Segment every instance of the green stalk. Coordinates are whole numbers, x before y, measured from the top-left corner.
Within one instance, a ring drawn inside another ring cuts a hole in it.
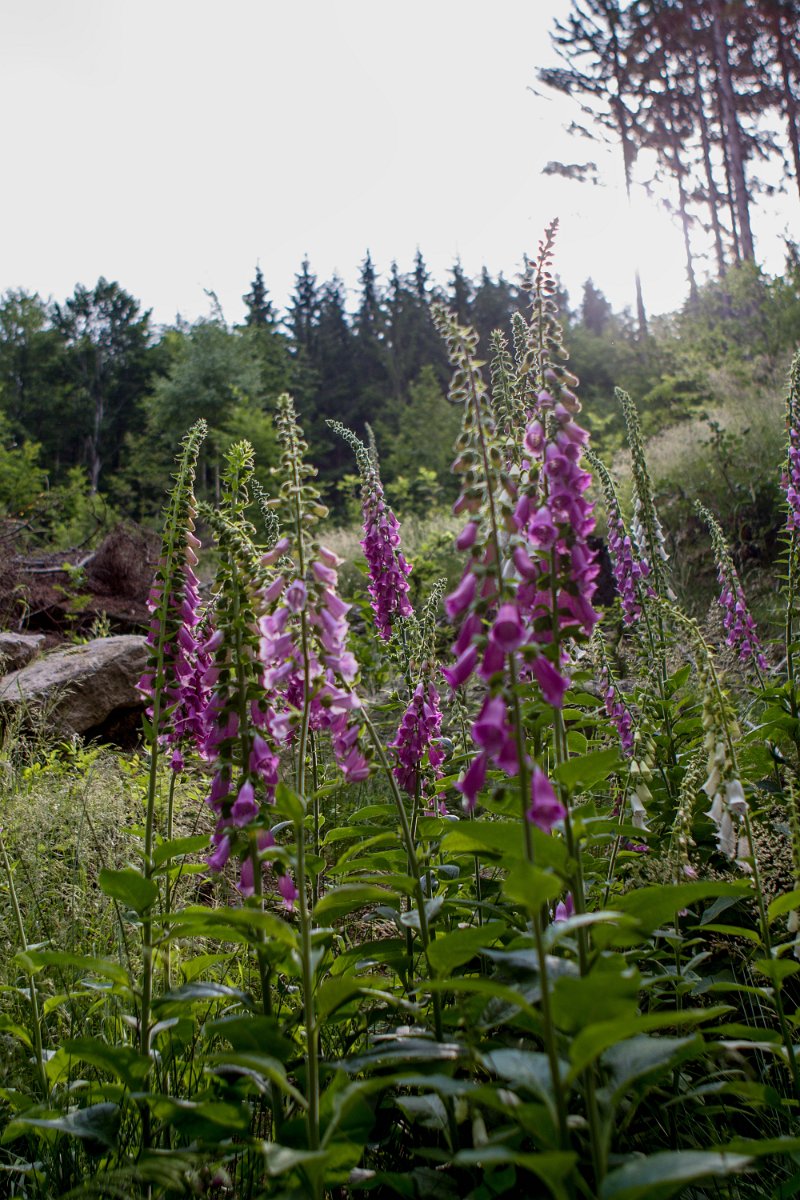
[[[419,916],[420,938],[426,959],[430,942],[430,936],[419,864],[409,821],[396,779],[389,763],[380,737],[368,715],[363,712],[364,722],[389,783],[400,822],[402,835],[412,876],[415,883],[414,891]],[[434,991],[433,998],[435,1036],[439,1042],[443,1041],[443,1031],[441,1007],[441,999],[438,991]]]
[[[36,1068],[43,1101],[47,1102],[50,1090],[45,1067],[42,1037],[41,1020],[36,984],[34,974],[26,972],[31,1008],[31,1020]],[[23,953],[27,953],[29,947],[13,878],[13,874],[4,841],[0,830],[0,852],[3,862],[3,866],[8,882],[9,892],[20,944]]]
[[[168,795],[166,841],[171,841],[173,836],[174,802],[174,794],[177,776],[174,770],[171,775]],[[171,939],[167,936],[164,949],[165,961],[165,972],[167,991],[172,988],[172,966]],[[172,898],[169,871],[166,872],[165,879],[165,891],[164,912],[168,915],[170,911]]]

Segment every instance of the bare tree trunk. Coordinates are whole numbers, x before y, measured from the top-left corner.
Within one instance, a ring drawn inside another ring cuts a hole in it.
[[[784,5],[780,3],[772,13],[772,19],[783,87],[783,98],[789,138],[795,169],[795,183],[800,194],[800,137],[798,133],[797,106],[792,88],[792,81],[783,26]]]
[[[721,202],[721,198],[714,177],[711,156],[707,117],[705,111],[700,85],[699,70],[695,65],[694,78],[695,91],[694,89],[695,110],[700,131],[704,168],[706,176],[708,196],[708,204],[714,237],[718,271],[719,276],[724,274],[726,264],[718,209]]]
[[[727,39],[721,7],[721,0],[712,0],[712,20],[719,92],[721,104],[723,141],[727,146],[733,190],[733,194],[741,241],[741,254],[747,260],[754,261],[755,257],[753,240],[749,214],[749,196],[746,182],[741,132],[738,121],[728,53]]]
[[[626,79],[625,72],[622,65],[616,27],[616,22],[618,15],[610,4],[604,3],[603,8],[609,32],[612,55],[612,68],[617,90],[616,95],[611,97],[611,102],[614,109],[622,145],[626,193],[629,208],[631,204],[632,168],[636,153],[628,128],[628,113],[622,100]],[[644,339],[648,334],[648,324],[644,302],[638,262],[635,267],[635,282],[637,317],[640,337]]]

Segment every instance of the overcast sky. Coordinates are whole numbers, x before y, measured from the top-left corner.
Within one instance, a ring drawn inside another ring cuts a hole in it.
[[[3,0],[0,4],[0,82],[4,183],[0,197],[0,290],[15,286],[59,299],[104,274],[135,294],[161,323],[208,313],[207,289],[216,290],[229,322],[238,321],[257,259],[276,305],[285,305],[304,254],[322,281],[336,270],[353,290],[367,248],[384,279],[394,258],[407,271],[419,245],[436,280],[443,281],[457,255],[469,275],[486,267],[513,277],[552,216],[562,220],[556,266],[575,304],[589,275],[618,308],[631,303],[633,258],[641,257],[646,303],[653,313],[677,307],[685,293],[681,241],[674,221],[642,196],[631,219],[622,195],[620,155],[568,137],[563,129],[578,112],[570,100],[533,95],[537,67],[553,62],[547,31],[568,0],[246,0]],[[581,185],[541,174],[548,160],[582,161],[598,160],[606,186]],[[781,269],[783,218],[755,219],[759,258],[772,270]]]

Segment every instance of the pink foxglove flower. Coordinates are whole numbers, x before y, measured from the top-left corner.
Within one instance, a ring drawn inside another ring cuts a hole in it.
[[[566,809],[558,798],[552,785],[544,772],[538,766],[534,764],[531,785],[531,803],[527,814],[528,820],[546,833],[551,833],[553,826],[566,817]]]
[[[367,562],[370,581],[368,589],[377,627],[381,637],[388,640],[396,617],[409,617],[414,613],[409,598],[408,578],[412,569],[400,549],[399,523],[385,500],[381,483],[377,471],[372,469],[364,483],[363,518],[364,537],[361,543]]]
[[[433,683],[419,682],[402,719],[395,739],[390,746],[396,751],[397,761],[394,772],[400,786],[412,797],[416,794],[416,786],[426,753],[434,779],[440,778],[442,774],[440,765],[444,757],[439,741],[441,731],[442,715],[439,706],[439,698]]]

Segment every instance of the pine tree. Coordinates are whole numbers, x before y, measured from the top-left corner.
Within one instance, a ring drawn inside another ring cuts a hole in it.
[[[242,297],[247,310],[245,320],[246,326],[272,328],[275,324],[275,313],[271,302],[268,297],[268,293],[260,266],[257,263],[255,275],[251,285],[251,291]]]

